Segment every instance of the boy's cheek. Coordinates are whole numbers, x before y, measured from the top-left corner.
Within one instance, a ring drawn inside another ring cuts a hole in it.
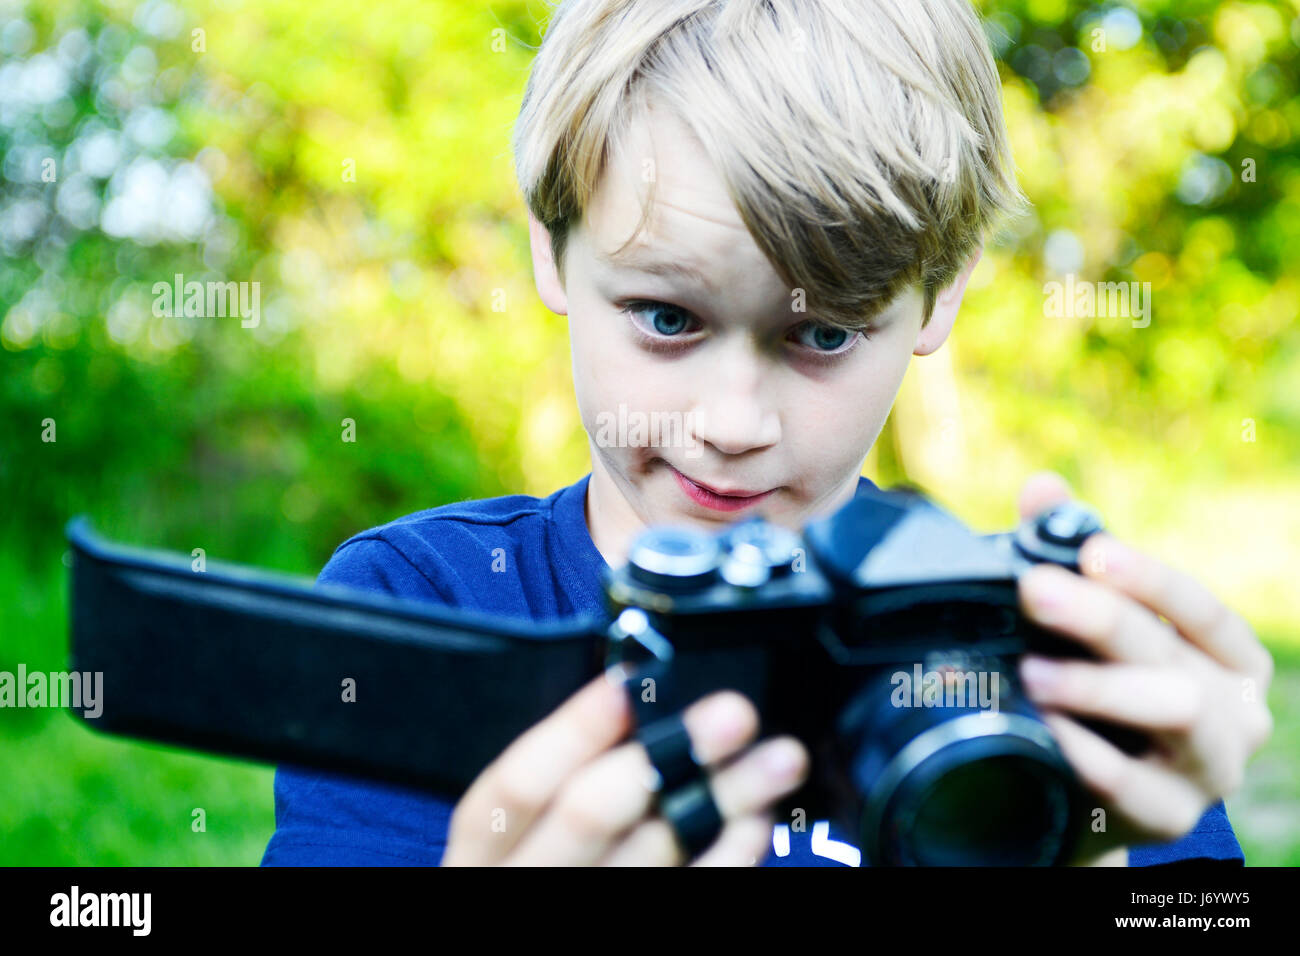
[[[615,411],[619,401],[631,404],[639,381],[644,381],[644,374],[637,374],[641,369],[617,342],[593,340],[583,337],[581,330],[573,333],[573,374],[575,390],[585,422],[587,418],[601,411]]]

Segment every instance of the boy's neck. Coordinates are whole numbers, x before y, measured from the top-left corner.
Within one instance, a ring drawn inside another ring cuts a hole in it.
[[[593,456],[592,470],[586,493],[584,514],[588,531],[597,550],[612,569],[624,564],[633,538],[647,526],[636,514],[598,458]]]

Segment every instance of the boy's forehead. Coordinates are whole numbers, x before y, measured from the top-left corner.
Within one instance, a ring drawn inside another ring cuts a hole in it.
[[[736,253],[738,242],[754,244],[720,176],[691,132],[666,110],[654,110],[633,120],[622,142],[612,150],[583,222],[595,262],[605,269],[634,268],[653,274],[668,274],[676,270],[703,279],[712,271],[709,265]],[[634,243],[623,248],[641,221],[644,205],[653,198],[650,217]]]

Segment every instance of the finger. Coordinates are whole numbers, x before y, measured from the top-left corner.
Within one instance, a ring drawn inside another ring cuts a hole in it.
[[[689,864],[698,867],[733,866],[755,866],[762,863],[772,846],[774,818],[771,812],[748,815],[729,822],[715,844]]]
[[[1100,736],[1060,713],[1048,711],[1043,716],[1067,759],[1084,785],[1120,814],[1124,821],[1152,842],[1165,842],[1181,838],[1196,825],[1209,803],[1203,792],[1190,781],[1154,759],[1130,757]]]
[[[1176,766],[1181,774],[1196,782],[1203,791],[1222,797],[1235,792],[1244,781],[1246,764],[1251,756],[1266,739],[1271,728],[1271,716],[1265,704],[1240,700],[1238,683],[1230,673],[1223,679],[1210,686],[1209,693],[1217,696],[1205,717],[1191,733],[1163,742],[1169,753],[1176,755]]]
[[[617,845],[602,858],[599,865],[614,867],[642,866],[647,867],[669,867],[685,865],[688,861],[669,822],[661,817],[650,817],[639,824]]]
[[[689,865],[695,866],[745,866],[761,864],[771,846],[774,821],[770,813],[750,815],[727,823],[717,841]],[[688,863],[667,820],[660,817],[647,819],[601,861],[602,866],[678,866]]]
[[[1273,667],[1272,658],[1243,618],[1231,610],[1208,589],[1194,578],[1124,544],[1108,533],[1090,536],[1080,551],[1080,564],[1087,576],[1097,578],[1132,597],[1153,611],[1166,617],[1187,639],[1220,663],[1261,682],[1265,691],[1271,680]]]
[[[598,861],[620,837],[653,810],[655,770],[643,745],[634,740],[597,759],[576,773],[563,787],[553,803],[520,842],[508,862],[518,865],[589,865]],[[682,715],[695,755],[706,767],[737,754],[756,737],[759,727],[758,714],[752,704],[741,694],[729,691],[710,695],[685,710]]]
[[[794,737],[780,737],[752,748],[725,768],[710,775],[710,790],[724,822],[723,830],[716,842],[697,858],[713,865],[742,856],[747,863],[750,856],[765,856],[772,832],[770,806],[802,784],[811,763],[806,748]],[[671,824],[662,816],[654,816],[640,824],[602,860],[602,865],[676,866],[688,862]],[[736,822],[762,816],[768,820],[763,845],[746,856],[737,847],[751,847],[745,838],[729,832]]]
[[[810,755],[798,739],[789,735],[765,741],[748,751],[724,768],[710,774],[710,786],[723,819],[734,819],[761,811],[800,785],[806,776],[810,765]]]
[[[1018,500],[1018,511],[1022,519],[1033,518],[1048,508],[1068,501],[1073,497],[1068,484],[1059,474],[1049,471],[1043,471],[1031,475],[1022,487]]]
[[[1131,726],[1166,731],[1190,732],[1204,713],[1206,701],[1202,682],[1184,671],[1146,666],[1113,663],[1105,664],[1055,660],[1035,655],[1026,655],[1020,662],[1020,673],[1029,697],[1040,706],[1056,708],[1086,716],[1098,717]]]
[[[457,804],[449,828],[448,847],[457,847],[459,852],[449,865],[464,862],[483,866],[504,859],[556,795],[566,780],[578,769],[627,735],[632,718],[624,687],[602,673],[578,691],[551,714],[518,737],[477,778]]]
[[[1026,570],[1020,577],[1018,590],[1022,608],[1033,621],[1073,639],[1102,658],[1136,664],[1166,665],[1185,658],[1192,650],[1175,632],[1134,600],[1108,587],[1050,564],[1041,564]]]

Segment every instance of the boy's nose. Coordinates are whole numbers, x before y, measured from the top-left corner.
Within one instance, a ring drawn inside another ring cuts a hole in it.
[[[724,454],[734,455],[777,444],[781,436],[780,414],[762,374],[752,363],[740,369],[735,362],[718,365],[708,376],[709,381],[700,383],[700,398],[695,404],[695,438],[711,445]]]
[[[695,433],[697,440],[711,445],[723,454],[736,455],[777,444],[780,434],[779,423],[775,412],[763,412],[755,405],[747,405],[737,402],[721,404],[699,405]]]

